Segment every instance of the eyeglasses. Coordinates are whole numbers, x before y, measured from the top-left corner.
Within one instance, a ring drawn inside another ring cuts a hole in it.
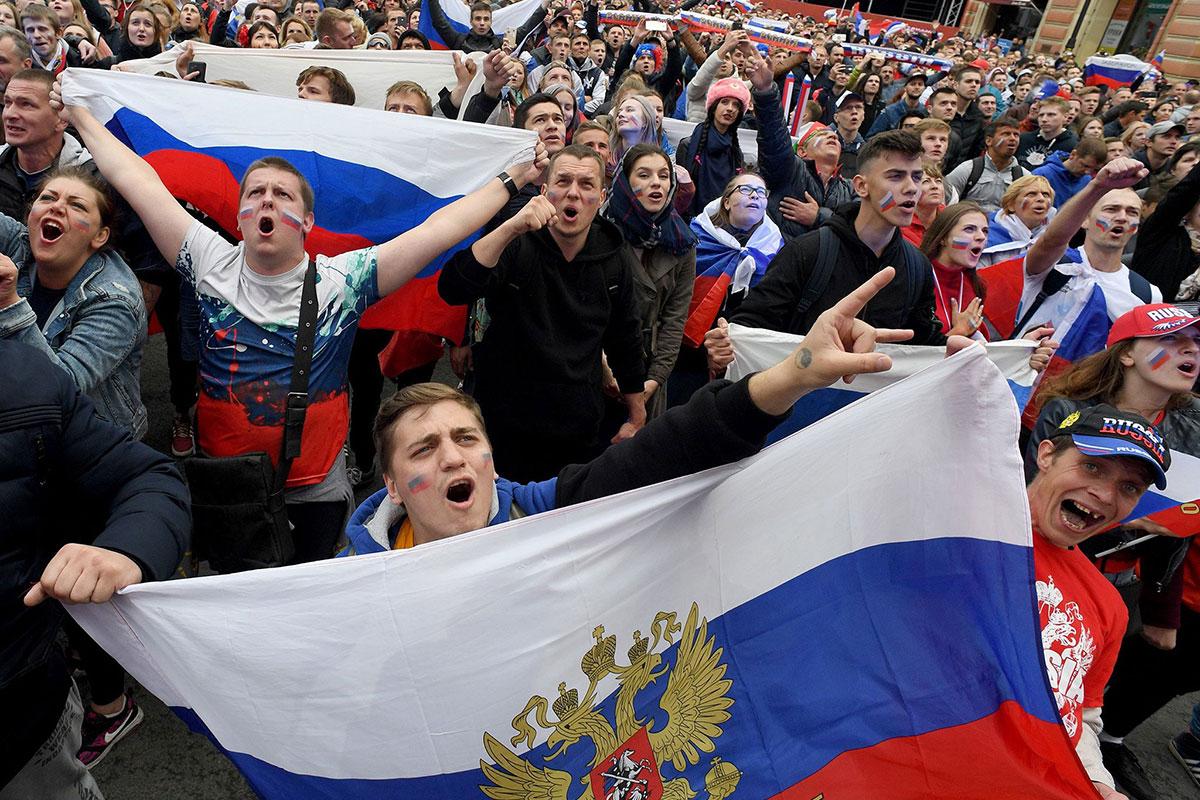
[[[766,188],[762,187],[746,185],[742,185],[735,188],[734,191],[748,198],[766,198],[768,193]]]

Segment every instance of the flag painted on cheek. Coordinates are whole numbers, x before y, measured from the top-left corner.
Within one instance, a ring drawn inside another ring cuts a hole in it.
[[[238,182],[251,162],[268,155],[286,158],[307,178],[315,195],[314,224],[304,242],[310,256],[330,256],[382,243],[417,226],[465,192],[475,190],[514,162],[531,158],[536,136],[530,132],[322,103],[303,104],[287,99],[181,81],[167,84],[159,79],[135,74],[78,70],[64,72],[63,85],[67,103],[84,105],[122,141],[151,165],[174,196],[192,203],[230,233],[237,236],[237,221],[246,210],[238,207]],[[464,331],[465,308],[447,306],[436,293],[437,277],[442,263],[456,250],[474,240],[474,234],[436,258],[404,286],[366,311],[361,326],[420,332],[459,341]],[[214,120],[238,120],[238,126],[214,126]],[[441,146],[446,140],[459,143],[454,149]]]
[[[1034,587],[1031,529],[1020,458],[1011,438],[1018,419],[1010,388],[979,347],[921,371],[743,462],[405,550],[209,578],[136,584],[108,603],[70,606],[70,613],[149,690],[224,749],[260,797],[427,800],[611,798],[630,775],[666,798],[921,800],[928,798],[1082,800],[1096,795],[1061,726],[1043,660]],[[880,465],[880,453],[906,453],[903,472]],[[913,477],[952,475],[958,490],[945,492],[944,482]]]
[[[887,212],[896,206],[896,201],[892,192],[888,191],[884,196],[880,203],[880,211]]]
[[[425,475],[416,475],[407,482],[408,489],[415,494],[431,488],[431,483]]]
[[[1150,354],[1147,358],[1147,362],[1150,366],[1152,370],[1157,370],[1163,366],[1168,360],[1169,356],[1166,350],[1160,347]]]
[[[971,240],[954,238],[951,242],[952,249],[965,251],[971,247]]]
[[[281,209],[280,214],[282,223],[298,231],[303,231],[304,225],[304,221],[298,216],[286,209]]]

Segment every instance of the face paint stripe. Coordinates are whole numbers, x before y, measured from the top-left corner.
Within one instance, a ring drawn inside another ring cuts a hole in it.
[[[424,475],[418,475],[409,480],[407,485],[409,490],[415,494],[425,490],[431,488],[431,484]]]
[[[1162,367],[1168,361],[1168,355],[1165,349],[1160,347],[1147,357],[1147,361],[1153,371]]]
[[[894,198],[893,193],[889,191],[884,196],[880,204],[880,211],[887,212],[896,206],[896,201]]]
[[[971,244],[971,240],[963,239],[953,239],[951,242],[952,249],[959,250],[966,250],[970,248]]]
[[[302,219],[293,213],[286,209],[281,209],[281,222],[301,232],[304,224]]]
[[[239,219],[248,219],[252,218],[255,212],[253,206],[246,206],[240,210],[238,215]]]

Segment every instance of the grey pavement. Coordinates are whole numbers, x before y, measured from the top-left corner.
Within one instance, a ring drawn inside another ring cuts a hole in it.
[[[247,800],[256,797],[234,767],[204,736],[192,734],[181,720],[141,687],[135,687],[135,696],[147,715],[142,725],[119,744],[93,772],[102,791],[109,800]],[[1160,800],[1200,799],[1200,792],[1166,748],[1166,741],[1186,727],[1193,703],[1200,702],[1200,692],[1172,701],[1126,739],[1160,791]],[[168,397],[163,337],[155,335],[147,344],[143,365],[143,396],[151,415],[147,443],[168,452],[172,414]],[[443,363],[434,377],[450,382],[451,376]]]

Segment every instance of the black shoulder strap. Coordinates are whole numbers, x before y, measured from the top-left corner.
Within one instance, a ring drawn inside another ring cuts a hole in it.
[[[1152,287],[1148,280],[1135,271],[1131,270],[1129,272],[1130,287],[1131,292],[1141,300],[1143,304],[1148,304],[1153,302],[1152,295]]]
[[[285,408],[283,444],[275,475],[274,493],[279,494],[283,491],[293,460],[300,455],[303,430],[308,404],[308,390],[316,331],[317,313],[316,280],[316,260],[310,260],[304,279],[292,372]]]
[[[829,227],[823,226],[817,229],[818,239],[818,254],[810,275],[805,285],[803,293],[794,313],[796,317],[803,315],[823,294],[833,273],[840,251],[840,245],[837,237]]]
[[[904,255],[905,266],[908,273],[906,277],[908,289],[907,307],[910,311],[916,309],[921,296],[922,287],[932,273],[927,265],[928,261],[917,247],[913,245],[909,241],[902,239],[902,251]]]
[[[1019,335],[1046,299],[1061,290],[1069,281],[1071,276],[1052,268],[1046,278],[1041,289],[1029,307],[1013,329],[1013,337]]]
[[[1013,181],[1017,180],[1025,174],[1024,171],[1018,163],[1014,159],[1014,161],[1011,167],[1011,177]]]
[[[971,171],[962,191],[959,196],[959,200],[965,200],[970,192],[979,181],[982,176],[984,169],[984,160],[982,156],[974,158],[971,162]]]

